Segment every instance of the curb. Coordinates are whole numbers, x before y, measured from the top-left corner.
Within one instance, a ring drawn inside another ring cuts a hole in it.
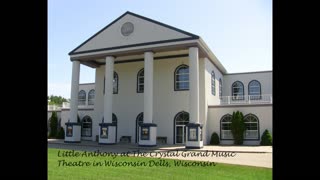
[[[220,150],[213,150],[197,149],[193,149],[179,148],[173,149],[163,148],[145,147],[131,147],[125,146],[121,148],[125,148],[130,149],[149,150],[154,150],[171,151],[199,151],[204,152],[208,151],[223,152],[227,152],[244,153],[271,153],[273,152],[259,151],[240,151]],[[74,146],[79,146],[102,147],[107,147],[105,146],[100,145],[86,144],[87,145],[81,144],[75,144],[77,143],[70,144],[62,142],[52,142],[48,141],[48,144],[54,144]]]

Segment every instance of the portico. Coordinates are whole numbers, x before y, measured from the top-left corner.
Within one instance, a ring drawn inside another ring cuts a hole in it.
[[[157,130],[157,124],[153,122],[153,111],[154,113],[153,104],[153,98],[158,95],[153,93],[154,81],[154,51],[146,51],[143,53],[144,59],[144,81],[143,104],[143,112],[144,116],[143,121],[139,128],[139,138],[138,142],[139,146],[156,146]],[[117,57],[111,55],[105,56],[105,74],[104,72],[105,80],[104,86],[105,92],[103,98],[103,112],[104,122],[100,121],[99,136],[99,144],[113,144],[117,143],[116,136],[116,126],[112,124],[113,100],[113,80],[114,64]],[[190,123],[199,124],[199,58],[198,47],[188,47],[187,51],[189,55],[190,80],[189,101]],[[80,65],[80,61],[76,60],[73,60],[72,79],[72,85],[70,111],[70,119],[75,123],[77,122],[78,100]],[[203,143],[200,142],[200,138],[195,142],[187,138],[185,142],[187,147],[202,147]],[[78,138],[75,133],[73,139],[69,139],[65,142],[80,142],[80,127],[79,129]],[[107,138],[101,138],[102,128],[107,129],[106,132],[108,133]],[[101,123],[107,124],[101,127]],[[199,134],[194,135],[199,137]],[[189,132],[188,128],[187,132]]]

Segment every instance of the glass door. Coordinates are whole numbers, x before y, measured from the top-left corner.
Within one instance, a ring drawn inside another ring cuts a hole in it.
[[[185,125],[177,125],[176,128],[176,144],[184,144],[185,142],[186,135],[185,131],[186,133],[186,129]]]

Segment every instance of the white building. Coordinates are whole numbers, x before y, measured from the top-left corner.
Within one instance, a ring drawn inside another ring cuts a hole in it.
[[[100,144],[112,144],[125,141],[133,143],[137,143],[141,146],[154,146],[159,143],[176,144],[184,144],[188,148],[200,148],[205,144],[209,144],[211,135],[214,131],[219,134],[221,144],[233,144],[230,128],[230,117],[234,111],[241,111],[245,116],[246,130],[244,144],[259,144],[264,130],[268,129],[272,134],[272,71],[240,73],[229,74],[202,39],[198,36],[170,26],[130,12],[127,12],[118,18],[69,53],[73,65],[72,72],[71,98],[70,107],[62,107],[61,112],[61,125],[66,129],[70,128],[70,134],[66,133],[65,142],[79,142],[83,140],[98,140]],[[89,84],[79,84],[80,64],[95,68],[95,83]],[[77,113],[82,121],[77,124]]]

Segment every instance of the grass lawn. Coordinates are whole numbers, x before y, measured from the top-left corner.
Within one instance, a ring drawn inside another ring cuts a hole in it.
[[[128,179],[132,180],[139,179],[139,180],[146,179],[154,180],[155,179],[217,179],[221,180],[230,179],[257,180],[272,179],[272,169],[270,168],[251,167],[247,166],[233,165],[217,163],[215,165],[211,164],[211,166],[194,166],[193,161],[180,161],[183,162],[189,162],[190,166],[188,167],[178,166],[174,163],[181,162],[178,160],[150,158],[134,157],[119,157],[114,158],[110,157],[63,157],[58,157],[58,153],[60,150],[60,155],[68,150],[48,148],[48,180],[55,180],[65,179],[72,180],[79,180],[84,179],[88,180],[117,179]],[[120,163],[117,168],[115,164],[109,166],[105,166],[105,161],[108,162]],[[74,165],[83,165],[81,166],[67,166],[66,163],[70,163]],[[134,163],[141,165],[139,166],[133,167]],[[93,163],[101,163],[94,166]],[[86,162],[91,164],[84,165]],[[75,151],[81,153],[83,151]],[[158,162],[158,166],[154,165]],[[83,164],[79,163],[80,160]],[[60,167],[59,164],[59,159],[60,161]]]

